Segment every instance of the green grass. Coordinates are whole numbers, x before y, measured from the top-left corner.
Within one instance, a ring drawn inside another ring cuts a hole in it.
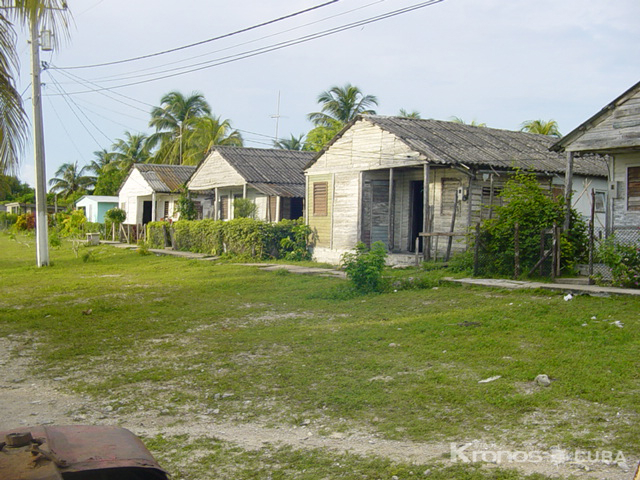
[[[36,269],[33,242],[0,235],[0,335],[16,335],[34,347],[38,360],[38,375],[64,378],[66,387],[104,401],[116,401],[121,411],[200,412],[218,408],[220,420],[294,426],[306,418],[321,433],[358,429],[387,438],[422,442],[482,440],[517,446],[534,440],[543,445],[591,449],[608,447],[630,453],[640,450],[638,399],[640,391],[640,300],[628,297],[601,298],[578,296],[566,303],[561,295],[534,291],[505,291],[440,283],[446,272],[408,270],[389,272],[394,281],[409,277],[419,278],[423,288],[369,296],[347,295],[348,283],[341,279],[260,271],[259,268],[139,254],[106,246],[93,247],[89,262],[76,257],[68,246],[52,251],[53,267]],[[311,463],[322,463],[329,455],[274,450],[273,456],[307,456]],[[554,379],[550,388],[536,387],[532,379],[543,372]],[[477,381],[496,375],[502,378],[484,385]],[[474,470],[467,478],[512,478],[484,476]],[[625,324],[622,329],[612,323],[615,319]]]

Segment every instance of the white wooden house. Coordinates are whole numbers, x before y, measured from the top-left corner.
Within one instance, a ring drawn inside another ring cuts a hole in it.
[[[509,176],[518,168],[536,172],[541,184],[558,196],[563,193],[565,156],[549,150],[555,139],[547,136],[472,126],[442,121],[363,115],[350,122],[306,168],[306,218],[315,235],[313,251],[315,260],[337,263],[343,253],[353,248],[359,240],[369,245],[375,241],[383,241],[392,253],[390,263],[410,262],[409,253],[421,248],[420,233],[458,233],[452,246],[454,251],[466,248],[464,235],[470,227],[494,214],[491,207],[501,201],[498,195]],[[574,186],[586,191],[591,185],[606,189],[606,165],[593,157],[576,162]],[[448,242],[444,237],[432,237],[430,248],[435,256],[442,255]]]
[[[249,148],[222,146],[215,146],[201,163],[187,185],[189,191],[206,195],[208,199],[205,203],[203,212],[205,218],[228,220],[234,218],[233,201],[238,198],[247,198],[256,204],[256,219],[276,222],[282,219],[296,219],[303,216],[304,193],[305,189],[304,166],[313,159],[315,153],[289,150]]]
[[[144,225],[150,221],[169,220],[176,220],[180,217],[176,207],[176,202],[180,196],[180,190],[186,183],[194,172],[197,167],[189,166],[163,165],[154,164],[135,164],[119,189],[118,196],[120,206],[126,213],[125,225]],[[201,215],[203,197],[192,198]]]
[[[86,217],[88,222],[99,223],[105,223],[105,213],[112,208],[119,206],[119,197],[115,196],[84,195],[75,202],[75,208],[84,211]]]
[[[608,164],[608,189],[609,193],[607,205],[610,214],[608,225],[609,231],[620,229],[640,229],[640,82],[638,82],[594,115],[564,137],[553,146],[554,150],[565,152],[570,155],[598,154],[603,156]]]

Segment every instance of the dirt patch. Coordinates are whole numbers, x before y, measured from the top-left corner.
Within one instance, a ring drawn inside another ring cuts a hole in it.
[[[144,410],[121,412],[117,402],[102,403],[87,396],[75,395],[64,391],[64,378],[50,380],[39,377],[33,373],[33,366],[37,360],[33,354],[32,344],[18,337],[0,338],[0,429],[18,429],[27,425],[66,424],[108,424],[126,427],[138,435],[151,436],[160,434],[166,436],[187,435],[193,440],[205,437],[227,441],[247,450],[258,450],[267,445],[285,445],[301,449],[324,449],[343,453],[348,452],[364,456],[376,455],[399,461],[420,464],[452,460],[452,448],[469,457],[472,451],[488,452],[481,459],[492,465],[498,463],[507,468],[516,468],[526,474],[535,473],[563,477],[574,475],[586,478],[613,480],[628,480],[637,459],[626,458],[627,464],[576,461],[567,457],[568,452],[553,450],[541,453],[539,460],[510,462],[495,462],[492,452],[535,450],[535,444],[529,449],[504,445],[486,444],[476,440],[463,445],[452,445],[448,443],[426,443],[386,440],[373,433],[352,430],[345,432],[322,432],[310,422],[297,426],[283,426],[271,427],[257,423],[236,423],[216,418],[215,412],[192,413],[185,420],[185,412],[168,413]]]

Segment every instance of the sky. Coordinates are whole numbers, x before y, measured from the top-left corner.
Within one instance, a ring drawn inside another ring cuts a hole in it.
[[[67,0],[72,17],[68,37],[55,52],[42,52],[41,59],[49,65],[42,75],[47,179],[64,163],[89,164],[98,150],[109,147],[126,132],[149,134],[150,111],[167,92],[177,90],[185,94],[202,92],[215,114],[230,120],[233,127],[241,131],[247,147],[270,148],[277,132],[279,138],[306,133],[312,126],[306,115],[320,109],[316,99],[322,91],[349,83],[378,98],[377,114],[397,115],[400,109],[420,111],[421,117],[448,120],[455,116],[496,128],[518,130],[523,122],[531,119],[557,120],[561,132],[566,134],[640,80],[640,2],[636,0],[444,0],[372,23],[356,23],[409,7],[428,3],[420,0],[181,0]],[[18,86],[24,93],[26,111],[31,112],[28,46],[24,31],[18,38],[21,69]],[[30,143],[21,162],[19,178],[33,185],[35,167]],[[222,36],[227,37],[165,54],[154,54]],[[257,25],[324,4],[330,4],[263,26]],[[355,23],[356,27],[323,36],[317,36]],[[148,58],[122,62],[142,55]],[[246,32],[227,35],[254,26]]]

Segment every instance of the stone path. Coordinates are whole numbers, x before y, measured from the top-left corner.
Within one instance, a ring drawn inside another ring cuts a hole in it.
[[[503,279],[457,278],[445,277],[444,280],[462,284],[511,289],[542,289],[558,291],[575,294],[585,294],[593,296],[625,295],[634,296],[640,296],[640,289],[634,289],[611,287],[592,285],[580,285],[553,283],[522,281]]]

